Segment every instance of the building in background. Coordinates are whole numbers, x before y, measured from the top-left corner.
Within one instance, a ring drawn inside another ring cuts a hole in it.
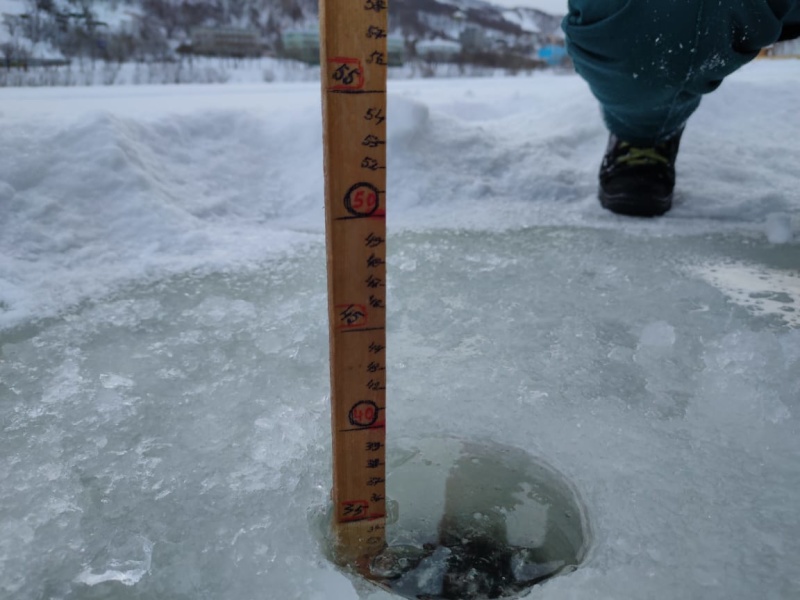
[[[434,39],[430,40],[421,40],[417,41],[415,48],[417,56],[425,60],[435,62],[456,62],[462,51],[462,44],[451,40],[439,39]]]
[[[295,59],[313,65],[319,64],[320,48],[320,41],[319,32],[315,30],[300,30],[282,32],[281,39],[282,50],[281,55],[285,58]],[[402,66],[405,61],[404,43],[403,38],[389,35],[387,39],[388,61],[387,66]]]
[[[194,54],[217,56],[240,57],[262,56],[263,52],[263,46],[257,32],[252,30],[224,27],[218,28],[197,28],[192,31],[192,38],[191,49]]]
[[[299,31],[286,31],[281,34],[282,54],[283,57],[301,61],[310,64],[319,64],[320,42],[319,32],[310,30],[303,30]]]
[[[468,26],[459,34],[459,39],[465,52],[486,52],[491,46],[491,41],[488,36],[485,29],[477,26]]]

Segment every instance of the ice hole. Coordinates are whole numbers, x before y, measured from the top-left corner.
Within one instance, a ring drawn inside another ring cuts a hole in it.
[[[574,571],[585,557],[591,539],[586,510],[574,487],[556,470],[518,449],[488,441],[467,441],[449,437],[432,439],[392,441],[387,463],[387,484],[390,503],[387,525],[387,548],[370,562],[367,587],[376,585],[404,598],[446,599],[463,600],[519,597],[531,587],[552,577]]]

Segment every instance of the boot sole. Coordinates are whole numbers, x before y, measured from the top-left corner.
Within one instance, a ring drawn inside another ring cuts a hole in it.
[[[620,215],[640,217],[654,217],[661,216],[670,210],[672,206],[672,193],[664,197],[643,197],[639,195],[621,194],[609,194],[600,189],[598,196],[601,204],[605,209]]]

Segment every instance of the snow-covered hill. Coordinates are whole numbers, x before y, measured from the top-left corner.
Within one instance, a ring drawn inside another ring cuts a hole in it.
[[[2,0],[0,6],[3,22],[0,43],[6,56],[31,56],[37,59],[58,54],[68,58],[85,56],[116,61],[147,57],[171,57],[175,49],[190,42],[195,27],[233,27],[257,31],[270,51],[280,51],[282,33],[291,30],[317,30],[317,0],[112,0],[83,0],[79,5],[69,0],[50,0],[43,2],[28,0]],[[496,47],[500,43],[505,51],[511,48],[530,53],[533,46],[531,35],[538,39],[558,33],[559,17],[530,8],[504,8],[479,0],[398,0],[390,6],[390,26],[393,34],[403,37],[412,49],[415,41],[426,39],[448,39],[456,42],[464,31],[471,30],[472,40],[480,40],[479,49]]]

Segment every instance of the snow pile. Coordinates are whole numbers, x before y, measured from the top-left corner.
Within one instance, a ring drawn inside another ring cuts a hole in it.
[[[142,120],[141,102],[151,101],[150,110],[161,112],[159,91],[150,89],[128,98],[120,115],[100,108],[109,95],[99,97],[98,107],[60,124],[57,117],[32,122],[8,117],[5,143],[17,150],[2,162],[2,257],[0,301],[6,306],[2,321],[25,316],[25,297],[31,300],[33,311],[47,313],[102,290],[106,284],[196,268],[217,269],[286,249],[292,243],[308,238],[305,233],[286,231],[275,219],[284,215],[307,213],[318,208],[322,177],[319,141],[322,135],[316,98],[305,89],[306,102],[293,109],[272,107],[270,120],[263,119],[264,111],[207,109]],[[242,90],[244,104],[263,100]],[[196,89],[178,97],[178,102],[191,98]],[[309,123],[298,129],[297,119]],[[314,173],[299,178],[298,172]],[[76,105],[83,95],[76,94]]]
[[[542,33],[540,28],[530,11],[525,11],[520,9],[504,10],[503,13],[503,18],[508,21],[517,25],[524,31],[531,33]]]
[[[595,197],[596,173],[606,136],[594,101],[578,77],[547,74],[515,79],[392,82],[389,114],[390,436],[494,440],[541,457],[569,479],[585,501],[594,541],[580,569],[531,590],[528,598],[623,599],[629,598],[792,599],[800,595],[800,530],[796,516],[800,477],[800,350],[798,266],[800,120],[795,119],[800,62],[756,63],[730,78],[693,119],[681,145],[677,206],[665,218],[642,222],[602,212]],[[6,90],[0,113],[0,136],[7,151],[0,160],[0,493],[0,596],[17,599],[110,597],[247,599],[260,597],[355,600],[353,585],[325,561],[317,531],[330,486],[326,301],[319,90],[315,83],[248,86]],[[364,591],[373,600],[389,598],[384,592]]]

